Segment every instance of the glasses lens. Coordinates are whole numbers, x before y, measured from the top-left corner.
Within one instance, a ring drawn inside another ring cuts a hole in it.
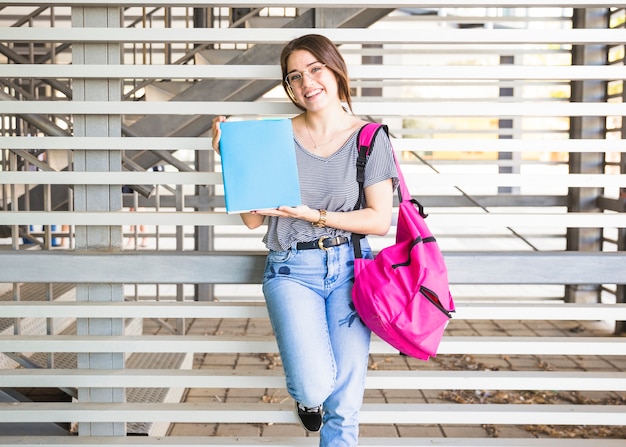
[[[287,82],[291,85],[296,85],[300,83],[302,79],[302,74],[298,72],[296,72],[289,74],[286,78]]]
[[[321,63],[313,66],[309,68],[309,73],[312,78],[316,78],[320,76],[322,70],[325,66],[325,64],[321,64]]]

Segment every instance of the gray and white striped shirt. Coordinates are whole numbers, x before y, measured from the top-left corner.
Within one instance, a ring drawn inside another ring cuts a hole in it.
[[[302,203],[314,209],[324,209],[335,212],[352,211],[357,202],[359,188],[356,180],[357,138],[359,132],[357,129],[339,150],[327,158],[320,157],[308,151],[294,138]],[[315,240],[324,235],[351,237],[349,232],[333,228],[315,228],[310,223],[300,219],[269,217],[267,233],[263,239],[268,249],[276,251],[287,251],[294,243]],[[392,178],[394,189],[397,187],[398,181],[391,143],[387,135],[382,130],[376,137],[366,166],[364,187]]]

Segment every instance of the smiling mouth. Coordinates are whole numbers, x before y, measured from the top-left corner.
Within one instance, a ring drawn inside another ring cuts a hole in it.
[[[319,89],[317,89],[310,92],[308,92],[303,96],[308,99],[313,97],[319,94],[323,90]]]

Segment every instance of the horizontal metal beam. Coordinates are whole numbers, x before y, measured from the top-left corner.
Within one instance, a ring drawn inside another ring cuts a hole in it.
[[[97,79],[209,79],[276,80],[282,77],[280,67],[276,65],[136,65],[132,64],[118,65],[42,64],[8,64],[2,66],[3,76],[9,78],[48,78],[57,79],[74,78]],[[352,65],[347,68],[352,80],[489,80],[499,81],[520,80],[557,80],[614,80],[624,77],[624,66],[525,66],[521,65],[509,66],[504,65],[466,66],[432,66],[386,65],[375,66]]]
[[[5,171],[0,178],[0,184],[31,184],[86,185],[131,185],[154,184],[202,185],[223,184],[222,174],[218,172],[148,172],[126,171],[113,172],[40,171]],[[478,185],[485,186],[535,186],[540,184],[543,188],[554,187],[596,187],[613,188],[626,187],[626,174],[580,174],[554,173],[544,174],[484,173],[469,174],[451,173],[421,173],[414,177],[419,177],[419,183],[431,186],[457,186],[461,187]],[[410,174],[405,174],[406,179],[410,186]]]
[[[555,139],[551,140],[531,138],[517,139],[453,139],[444,139],[392,138],[392,144],[397,152],[408,151],[431,151],[454,152],[477,151],[487,152],[491,151],[524,152],[626,152],[626,140],[618,139]],[[86,150],[168,150],[189,151],[204,150],[213,151],[211,138],[199,137],[44,137],[37,138],[0,136],[0,147],[10,149]]]
[[[242,226],[240,216],[221,212],[190,211],[186,212],[163,211],[159,212],[150,211],[132,212],[70,212],[62,211],[54,212],[32,211],[2,211],[0,215],[0,225],[102,225],[107,226],[130,225],[178,225],[201,226],[223,225]],[[512,227],[522,228],[622,228],[626,227],[626,213],[586,213],[580,212],[564,213],[485,213],[478,211],[474,213],[430,213],[427,221],[430,227],[454,228],[460,225],[465,229],[473,227],[490,228]]]
[[[177,252],[146,253],[146,257],[129,258],[127,253],[95,252],[91,253],[71,252],[11,252],[0,252],[0,266],[0,282],[29,282],[44,277],[53,282],[86,283],[210,283],[233,284],[260,284],[265,263],[265,255],[258,253],[216,253],[209,255],[198,252],[176,253]],[[18,269],[8,268],[9,264],[4,262],[14,262],[16,266],[30,266],[20,274]],[[36,256],[26,259],[21,256],[25,254],[33,254]],[[37,275],[32,275],[33,269],[38,269]],[[229,216],[238,219],[240,216]]]
[[[408,0],[399,0],[388,2],[381,2],[357,0],[346,0],[339,3],[334,0],[302,1],[295,0],[287,2],[279,2],[256,0],[229,1],[223,0],[214,1],[198,0],[135,0],[103,2],[102,0],[46,0],[34,2],[33,0],[9,0],[2,3],[9,5],[50,6],[143,6],[194,6],[215,7],[219,6],[232,8],[247,7],[302,7],[313,8],[317,7],[330,8],[347,8],[351,7],[366,8],[441,8],[464,7],[474,8],[493,7],[503,8],[508,7],[562,7],[566,8],[583,7],[624,7],[623,1],[580,0],[563,1],[551,0],[547,1],[535,0],[484,0],[480,1],[464,0],[447,0],[423,2]]]
[[[123,101],[0,101],[0,114],[14,115],[31,114],[61,114],[116,115],[130,114],[141,115],[248,115],[252,116],[269,115],[291,116],[298,111],[292,103],[285,101],[259,101],[253,102],[237,101],[145,101],[141,102]],[[399,100],[382,102],[353,101],[354,114],[371,116],[458,117],[473,116],[477,117],[516,116],[542,117],[549,116],[619,116],[626,115],[626,103],[593,102],[581,103],[563,101],[543,102],[476,102],[433,102]]]
[[[473,44],[524,45],[536,44],[597,45],[622,44],[624,41],[622,29],[542,29],[540,33],[535,29],[450,29],[434,28],[419,32],[412,28],[393,27],[388,29],[376,28],[316,28],[315,32],[326,36],[338,44],[446,44],[469,45]],[[208,43],[283,44],[295,38],[311,33],[311,28],[121,28],[79,28],[7,27],[0,29],[0,41],[17,42],[92,43]]]
[[[32,352],[109,353],[113,352],[176,353],[187,352],[210,353],[258,353],[279,352],[273,336],[247,336],[243,338],[220,336],[84,336],[61,335],[41,336],[14,336],[0,335],[0,352]],[[624,354],[626,347],[626,339],[617,337],[561,337],[461,336],[443,337],[437,354],[534,355],[595,355],[620,356]],[[375,336],[371,342],[370,353],[375,354],[398,354],[397,350]]]
[[[174,283],[260,284],[265,263],[265,253],[238,253],[216,252],[209,254],[197,252],[178,253],[174,252],[81,252],[60,251],[0,251],[0,282],[101,283],[140,284]],[[451,284],[626,284],[626,269],[615,267],[626,265],[626,252],[448,252],[444,253]]]
[[[0,225],[55,225],[59,224],[80,225],[103,225],[107,226],[151,224],[158,225],[196,225],[200,226],[223,225],[230,225],[239,226],[243,224],[239,215],[229,215],[224,212],[168,212],[156,212],[152,211],[130,212],[44,212],[38,211],[32,212],[22,211],[18,212],[2,211],[0,215]]]
[[[213,319],[234,318],[268,318],[265,303],[191,302],[93,302],[10,302],[0,302],[0,315],[4,318],[201,318]],[[500,321],[513,320],[517,321],[538,320],[570,320],[581,321],[626,320],[626,304],[530,303],[457,303],[453,320],[496,320]]]
[[[60,437],[50,436],[2,436],[0,440],[0,446],[9,447],[41,447],[42,445],[61,446],[99,447],[104,446],[129,447],[193,447],[201,446],[206,447],[257,447],[264,446],[287,447],[317,447],[320,440],[316,437],[290,437],[286,436],[278,437],[253,437],[239,436],[235,438],[210,436],[168,436],[164,437],[148,436],[134,436],[130,437],[118,436],[64,436]],[[359,445],[363,447],[431,447],[435,446],[458,447],[564,447],[564,439],[536,438],[470,438],[448,437],[443,438],[413,437],[369,437],[359,436]],[[623,440],[600,438],[578,439],[567,439],[567,447],[623,447]]]
[[[223,184],[221,172],[157,172],[121,171],[115,172],[109,171],[105,172],[49,171],[10,171],[1,173],[0,184],[31,184],[84,185],[133,185],[152,184],[201,185],[208,185]],[[624,185],[626,185],[626,174],[625,179]]]
[[[120,387],[127,388],[140,387],[157,388],[161,387],[210,388],[270,388],[285,389],[285,379],[281,370],[262,370],[247,374],[240,371],[208,370],[134,369],[115,370],[45,369],[21,369],[19,370],[0,370],[0,381],[4,387],[88,387],[95,388]],[[503,390],[566,390],[589,391],[626,391],[626,372],[513,371],[423,371],[369,370],[366,379],[365,389],[392,389],[415,390],[431,389],[447,390],[451,389],[460,390],[492,389]]]
[[[434,195],[426,192],[419,195],[419,202],[428,210],[438,208],[476,206],[477,203],[485,207],[504,207],[508,208],[525,207],[545,208],[552,207],[567,207],[566,191],[559,195],[542,195],[532,194],[528,195],[514,194],[500,195],[496,194],[490,195],[472,195],[471,198],[460,195]],[[176,207],[176,197],[169,195],[161,195],[148,198],[138,196],[138,206],[154,208],[158,205],[161,210]],[[600,199],[597,203],[601,209],[624,212],[626,209],[622,209],[617,206],[617,199],[611,199],[607,202]],[[225,208],[224,195],[216,195],[210,199],[208,206],[214,208]],[[185,195],[184,200],[185,205],[192,208],[197,208],[202,201],[195,195]],[[123,205],[128,208],[135,206],[134,197],[126,194],[123,198]],[[604,202],[608,204],[616,202],[616,207],[603,207]],[[397,207],[398,198],[394,196],[394,203]],[[223,237],[216,233],[217,238]],[[551,236],[549,233],[543,236]],[[253,233],[248,235],[253,237]]]
[[[5,423],[28,422],[34,421],[47,422],[152,422],[163,421],[177,423],[239,423],[244,420],[250,423],[298,423],[298,418],[291,405],[261,403],[255,404],[201,403],[165,403],[158,406],[148,403],[78,403],[0,403],[0,419]],[[361,424],[415,424],[417,420],[421,424],[521,424],[592,425],[623,425],[626,409],[618,405],[547,405],[501,404],[385,404],[365,403],[362,408],[359,419]]]

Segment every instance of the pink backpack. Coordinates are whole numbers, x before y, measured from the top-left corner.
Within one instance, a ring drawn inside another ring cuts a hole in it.
[[[395,162],[400,183],[398,188],[399,208],[395,244],[380,251],[373,260],[361,258],[360,235],[353,237],[355,256],[354,274],[355,278],[352,296],[356,310],[363,322],[377,335],[403,354],[424,360],[436,355],[439,344],[454,308],[453,298],[450,293],[447,271],[443,256],[435,239],[424,221],[423,207],[410,195],[396,158]],[[362,128],[359,134],[359,155],[357,163],[357,180],[360,186],[360,198],[355,209],[360,208],[363,197],[364,170],[371,143],[380,128],[387,132],[387,126],[371,123]]]

